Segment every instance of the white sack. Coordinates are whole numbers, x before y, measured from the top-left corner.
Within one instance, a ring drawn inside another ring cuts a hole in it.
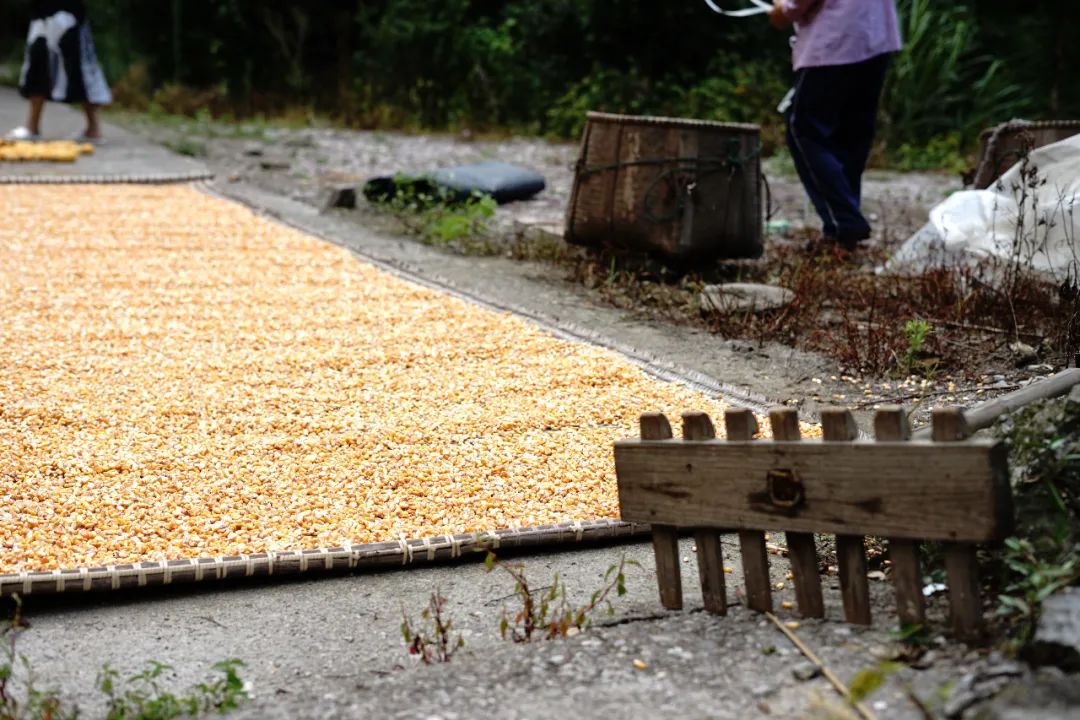
[[[1038,186],[1027,191],[1022,217],[1020,212],[1022,163],[1017,163],[988,189],[957,192],[931,210],[929,223],[904,243],[887,263],[885,270],[898,273],[918,273],[941,265],[974,264],[994,259],[1008,262],[1014,258],[1024,265],[1059,280],[1075,278],[1080,259],[1080,135],[1031,151],[1028,159],[1027,170],[1037,169]],[[1022,233],[1017,230],[1019,217],[1024,218]]]

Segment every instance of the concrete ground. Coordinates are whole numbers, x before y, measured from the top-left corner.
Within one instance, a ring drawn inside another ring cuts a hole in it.
[[[641,564],[627,569],[627,595],[614,603],[614,615],[600,614],[588,631],[556,641],[514,645],[499,638],[499,617],[514,612],[513,581],[503,572],[489,573],[478,563],[258,585],[178,589],[123,595],[27,599],[24,613],[31,626],[18,643],[43,684],[56,686],[94,718],[102,707],[93,690],[97,672],[105,662],[128,674],[153,659],[174,666],[177,688],[203,679],[211,663],[227,658],[243,659],[254,697],[235,717],[363,718],[590,717],[609,712],[625,717],[848,717],[823,679],[798,679],[812,674],[797,651],[773,625],[737,606],[741,572],[736,551],[728,545],[730,616],[721,618],[702,613],[691,542],[683,541],[686,611],[661,612],[647,543],[518,557],[532,581],[542,588],[556,572],[577,604],[602,585],[604,572],[624,556]],[[461,258],[376,232],[245,184],[221,182],[214,189],[396,268],[568,328],[680,368],[722,378],[732,389],[773,398],[794,396],[826,367],[818,358],[780,347],[750,348],[702,336],[692,329],[643,322],[595,305],[555,282],[540,267],[499,258]],[[952,688],[1023,672],[996,655],[936,639],[943,628],[939,620],[920,670],[905,666],[893,673],[867,703],[882,718],[925,717],[906,693],[940,708]],[[836,578],[826,578],[830,621],[803,622],[796,631],[844,680],[897,655],[890,588],[874,581],[875,626],[863,629],[840,624]],[[400,630],[403,609],[414,621],[436,588],[448,598],[448,610],[466,645],[449,665],[418,666],[406,653]],[[91,161],[132,172],[180,166],[178,158],[110,126],[110,143]],[[776,602],[795,600],[783,562],[774,557]],[[18,122],[18,100],[7,92],[0,94],[0,121]],[[51,127],[65,129],[78,121],[61,108],[49,108]]]
[[[206,166],[196,160],[178,155],[135,134],[109,124],[105,132],[106,142],[94,154],[82,156],[74,163],[50,163],[46,162],[4,163],[0,168],[0,177],[23,178],[79,178],[110,179],[139,176],[193,176],[208,173]],[[81,113],[61,104],[48,103],[43,116],[43,137],[47,140],[69,139],[80,133],[85,124]],[[26,124],[27,105],[15,89],[0,87],[0,138],[11,129]]]
[[[508,558],[507,562],[522,563],[535,588],[549,587],[556,572],[574,604],[586,603],[589,594],[603,585],[605,571],[624,557],[641,565],[627,567],[627,596],[613,600],[614,614],[598,612],[593,627],[571,638],[517,646],[499,637],[501,615],[516,612],[513,580],[499,568],[489,573],[478,563],[306,581],[55,600],[29,598],[24,609],[32,625],[18,645],[43,681],[57,685],[93,717],[98,703],[93,690],[96,674],[104,662],[130,674],[152,659],[173,665],[175,688],[201,681],[214,661],[242,658],[254,698],[234,716],[242,718],[344,717],[465,718],[493,715],[512,718],[561,718],[570,713],[594,717],[611,710],[629,718],[650,718],[669,713],[688,718],[831,717],[812,708],[836,700],[824,679],[799,680],[794,673],[807,672],[806,661],[774,625],[736,605],[741,570],[733,537],[726,546],[732,608],[728,617],[715,617],[702,612],[692,542],[682,541],[686,610],[666,613],[659,607],[649,545],[641,544]],[[832,621],[803,622],[796,631],[845,680],[895,655],[888,586],[873,584],[878,624],[867,630]],[[941,703],[937,694],[966,673],[1002,663],[954,645],[937,648],[929,668],[900,670],[868,703],[886,718],[920,717],[903,690],[906,683],[930,703]],[[403,610],[415,623],[435,589],[448,598],[447,612],[466,643],[449,664],[424,666],[408,655],[400,630]],[[783,561],[774,561],[775,603],[795,601]],[[825,581],[829,616],[840,617],[838,589],[834,578]]]

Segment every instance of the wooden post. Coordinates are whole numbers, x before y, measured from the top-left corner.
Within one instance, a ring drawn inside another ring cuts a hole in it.
[[[864,537],[853,535],[836,535],[839,577],[846,621],[853,624],[870,625],[871,615]],[[858,428],[851,413],[847,409],[831,408],[822,411],[821,415],[823,440],[827,442],[849,442],[858,438]],[[867,478],[867,482],[873,482],[873,478]]]
[[[982,633],[982,609],[975,546],[969,543],[943,543],[949,593],[951,617],[954,631],[960,639],[971,640],[977,639]],[[966,439],[970,433],[962,409],[952,407],[933,410],[932,437],[935,442],[958,442]]]
[[[713,528],[701,528],[696,530],[694,535],[697,549],[697,559],[705,611],[723,616],[727,614],[727,604],[721,530]],[[715,431],[712,421],[706,413],[684,413],[682,417],[683,423],[683,439],[687,441],[702,441],[715,439]]]
[[[819,573],[817,552],[813,534],[801,532],[787,532],[786,536],[790,563],[794,579],[799,610],[803,617],[812,618],[824,618],[824,606]],[[801,437],[797,411],[790,408],[777,408],[770,411],[770,421],[774,441],[800,441]]]
[[[740,530],[739,537],[745,589],[748,608],[758,612],[772,612],[772,601],[767,546],[764,532],[758,531]],[[756,418],[749,409],[728,409],[725,414],[726,438],[733,441],[751,441],[758,430]]]
[[[897,610],[901,626],[925,625],[925,606],[922,573],[918,542],[909,539],[889,538],[888,543],[889,558],[892,564],[892,577],[895,590]],[[906,412],[901,406],[888,406],[880,408],[876,413],[874,420],[875,438],[880,441],[906,441],[910,439],[911,431]]]
[[[652,537],[661,603],[664,608],[672,610],[682,609],[683,603],[680,562],[677,531],[674,526],[662,525],[651,525]],[[660,413],[646,413],[640,417],[640,434],[642,440],[667,440],[673,437],[672,429],[666,417]]]

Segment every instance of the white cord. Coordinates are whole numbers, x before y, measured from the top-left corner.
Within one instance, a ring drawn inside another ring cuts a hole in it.
[[[710,9],[717,13],[725,16],[742,18],[765,14],[771,12],[773,6],[761,0],[751,0],[752,7],[732,11],[723,9],[717,5],[711,0],[705,0],[705,2]]]

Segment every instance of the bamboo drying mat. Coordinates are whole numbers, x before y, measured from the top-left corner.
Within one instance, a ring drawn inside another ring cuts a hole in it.
[[[395,565],[457,557],[477,546],[521,547],[626,537],[645,530],[618,522],[611,444],[634,433],[639,411],[703,410],[720,417],[724,403],[656,379],[612,351],[558,338],[511,314],[495,312],[358,262],[346,252],[186,186],[19,186],[0,187],[6,221],[0,228],[0,303],[7,321],[0,330],[0,577],[0,595],[130,587],[243,576]]]

